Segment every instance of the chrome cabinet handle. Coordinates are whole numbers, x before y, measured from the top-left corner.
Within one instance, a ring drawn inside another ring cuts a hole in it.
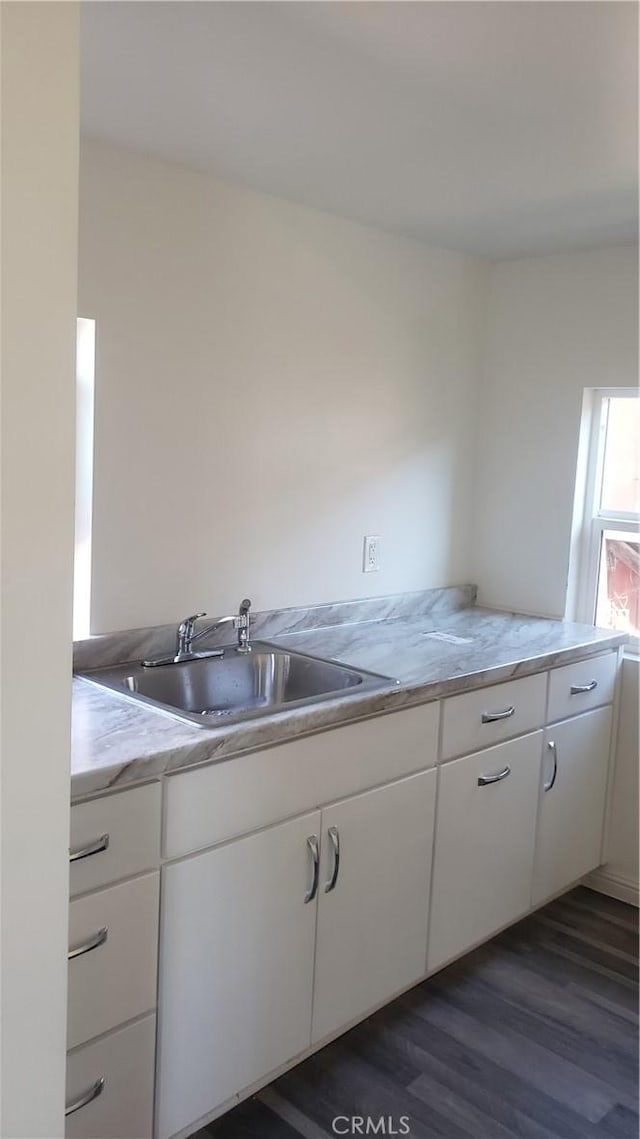
[[[83,847],[73,851],[70,851],[69,858],[70,863],[89,857],[101,852],[105,851],[109,848],[110,836],[106,833],[96,840]]]
[[[311,853],[313,868],[313,875],[311,887],[304,897],[304,902],[309,903],[314,900],[317,894],[319,882],[319,849],[317,836],[313,835],[307,838],[307,844],[308,848]]]
[[[72,960],[97,948],[106,942],[108,935],[108,927],[103,927],[97,933],[81,944],[68,950],[68,960]]]
[[[515,711],[515,706],[512,705],[504,711],[492,713],[490,712],[481,714],[481,722],[484,724],[490,723],[507,719],[514,715]]]
[[[331,875],[324,888],[324,892],[328,893],[334,890],[338,880],[340,864],[340,841],[338,828],[334,826],[328,828],[328,836],[331,842],[333,851],[333,867]]]
[[[543,788],[545,792],[551,791],[556,781],[558,766],[558,757],[557,746],[554,741],[548,741],[547,748],[552,753],[554,762],[553,771],[550,781],[548,783],[544,783]]]
[[[509,765],[506,765],[504,769],[496,774],[488,775],[482,775],[478,777],[478,786],[485,786],[496,783],[501,781],[510,775],[511,769]]]
[[[76,1100],[69,1104],[65,1108],[65,1117],[71,1115],[90,1103],[101,1095],[104,1089],[105,1083],[104,1077],[100,1077],[90,1089],[84,1093]]]
[[[592,681],[584,685],[572,685],[570,688],[570,694],[579,694],[591,692],[597,688],[598,682],[594,678]]]

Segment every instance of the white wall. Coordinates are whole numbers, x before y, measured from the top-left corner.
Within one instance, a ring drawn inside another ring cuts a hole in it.
[[[475,503],[474,576],[482,603],[555,617],[565,616],[574,489],[582,399],[584,387],[631,386],[637,382],[637,247],[631,246],[576,254],[531,258],[498,264],[491,269],[487,342],[483,381]]]
[[[213,613],[231,611],[245,593],[261,608],[353,598],[462,582],[470,573],[471,480],[476,393],[487,269],[472,259],[432,249],[221,181],[214,176],[95,142],[81,144],[80,314],[97,319],[96,459],[94,499],[92,632],[170,621],[202,607]],[[363,535],[381,534],[382,571],[361,574]]]
[[[640,662],[636,659],[624,659],[622,670],[622,682],[615,763],[615,772],[606,850],[606,864],[593,878],[593,884],[625,900],[638,903],[639,871],[638,861],[639,845],[638,803],[639,799],[639,743],[638,696],[640,681]]]
[[[629,246],[584,253],[523,259],[493,266],[490,273],[487,338],[483,375],[475,504],[474,580],[478,582],[480,603],[557,617],[567,614],[569,563],[576,468],[584,388],[632,386],[637,382],[637,247]],[[624,661],[608,859],[610,864],[592,880],[600,887],[631,900],[638,892],[638,662]]]
[[[4,1139],[56,1139],[64,1134],[68,893],[69,746],[74,469],[74,353],[77,257],[78,95],[78,11],[73,3],[0,4],[2,87],[2,192],[1,501],[2,580],[0,629],[2,674],[0,858],[1,862],[1,992],[0,1132]]]

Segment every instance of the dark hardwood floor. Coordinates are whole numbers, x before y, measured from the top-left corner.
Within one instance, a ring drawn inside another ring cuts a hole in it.
[[[638,913],[633,908],[580,886],[403,996],[202,1131],[195,1139],[327,1139],[338,1134],[367,1134],[352,1128],[351,1117],[370,1117],[380,1128],[376,1134],[406,1134],[419,1139],[638,1139],[638,1020],[637,987]],[[377,1123],[384,1116],[386,1132]]]

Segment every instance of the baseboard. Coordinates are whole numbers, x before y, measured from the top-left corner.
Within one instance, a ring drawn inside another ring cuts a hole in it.
[[[622,901],[633,905],[638,908],[640,904],[639,885],[638,881],[624,876],[614,874],[603,868],[593,872],[583,879],[583,884],[597,891]]]

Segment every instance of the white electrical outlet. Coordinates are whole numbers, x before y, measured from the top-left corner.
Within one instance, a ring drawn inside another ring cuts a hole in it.
[[[363,572],[377,572],[380,568],[380,563],[379,559],[380,553],[380,537],[376,535],[365,536],[364,540],[363,555]]]

